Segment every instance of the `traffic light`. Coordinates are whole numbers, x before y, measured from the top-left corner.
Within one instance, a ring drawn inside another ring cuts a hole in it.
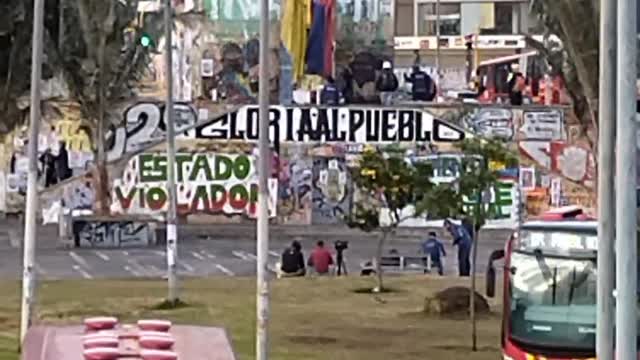
[[[155,47],[155,45],[153,39],[147,33],[143,33],[140,37],[139,42],[141,46],[146,48]]]

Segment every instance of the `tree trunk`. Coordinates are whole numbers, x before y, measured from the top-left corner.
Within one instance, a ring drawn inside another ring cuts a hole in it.
[[[96,198],[98,203],[97,210],[100,215],[106,215],[109,211],[109,200],[108,179],[107,162],[105,150],[105,73],[105,58],[106,34],[101,34],[98,51],[99,63],[98,98],[98,118],[96,142],[96,148],[97,152],[96,157],[97,183],[96,190]]]
[[[471,281],[470,302],[469,300],[470,308],[470,317],[472,324],[472,351],[477,351],[477,326],[475,307],[476,281],[476,272],[477,250],[477,237],[475,216],[472,218],[474,219],[473,224],[471,238],[472,236],[472,256]]]
[[[388,236],[388,230],[382,230],[382,236],[379,241],[376,254],[376,267],[377,285],[376,289],[381,292],[383,291],[383,272],[381,264],[381,260],[387,236]]]

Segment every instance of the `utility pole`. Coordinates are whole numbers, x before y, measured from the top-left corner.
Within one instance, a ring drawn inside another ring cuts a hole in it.
[[[440,39],[441,35],[440,28],[440,0],[436,0],[435,8],[436,16],[436,57],[435,61],[436,73],[435,82],[437,91],[440,92],[440,82],[441,78],[440,73],[441,75],[440,62]],[[436,93],[436,101],[437,103],[438,97]]]
[[[615,235],[616,209],[614,185],[615,161],[615,138],[616,100],[616,1],[600,1],[599,97],[598,166],[598,212],[598,235],[599,239],[597,253],[597,319],[596,352],[598,360],[614,360],[614,305],[613,290],[615,278]],[[545,101],[551,101],[551,91],[545,91]],[[551,83],[547,80],[545,89],[551,89]]]
[[[636,190],[637,166],[636,123],[637,35],[636,31],[637,17],[637,7],[636,0],[618,0],[617,15],[617,90],[617,123],[616,136],[617,140],[616,159],[616,249],[616,282],[617,286],[615,327],[616,337],[615,351],[617,360],[637,360],[637,318],[631,314],[637,314],[637,217]]]
[[[167,127],[167,185],[169,197],[169,206],[167,214],[167,245],[166,253],[167,257],[168,285],[168,301],[174,305],[179,301],[178,294],[177,259],[177,226],[176,203],[177,202],[175,180],[175,130],[173,104],[173,72],[172,19],[172,11],[171,0],[165,0],[164,16],[165,36],[165,50],[166,94],[166,98],[165,115]]]
[[[20,346],[24,341],[27,331],[31,324],[33,307],[35,300],[35,294],[36,282],[34,264],[35,266],[35,254],[37,231],[38,189],[38,140],[39,126],[41,114],[40,109],[41,104],[40,87],[43,50],[43,34],[44,0],[34,0],[34,7],[32,50],[30,116],[30,129],[28,147],[28,172],[27,193],[25,215],[25,225],[23,249],[23,268],[21,313]]]
[[[269,44],[270,32],[269,0],[260,0],[260,39],[259,72],[259,188],[257,226],[257,297],[256,360],[268,360],[269,288],[267,267],[269,244],[269,194],[268,181],[270,173],[269,169],[271,160],[269,145],[269,79],[269,54],[270,48]]]

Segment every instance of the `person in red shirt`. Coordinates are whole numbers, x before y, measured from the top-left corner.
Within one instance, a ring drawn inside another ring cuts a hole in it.
[[[316,248],[312,252],[309,258],[308,262],[308,266],[314,268],[315,272],[319,274],[324,275],[329,273],[330,266],[334,264],[333,259],[331,254],[324,246],[324,241],[318,241]]]

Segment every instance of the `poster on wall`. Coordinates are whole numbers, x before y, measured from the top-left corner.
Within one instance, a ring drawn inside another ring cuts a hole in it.
[[[529,167],[527,168],[520,168],[520,186],[524,191],[528,191],[535,190],[536,186],[535,175],[535,167]]]

